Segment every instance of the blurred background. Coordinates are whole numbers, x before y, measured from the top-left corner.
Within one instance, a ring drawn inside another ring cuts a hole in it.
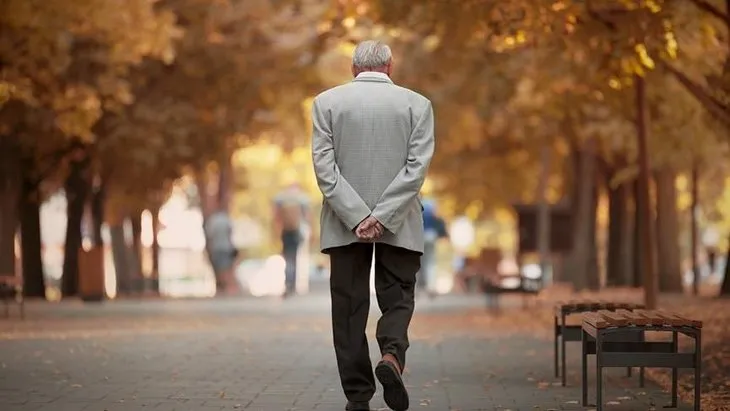
[[[83,0],[4,0],[0,5],[0,276],[22,279],[24,296],[52,300],[67,298],[94,300],[131,296],[210,297],[218,295],[285,296],[327,289],[327,259],[318,252],[318,220],[321,198],[311,169],[309,112],[313,96],[325,89],[350,80],[350,53],[358,41],[376,37],[394,49],[395,81],[432,99],[437,122],[437,151],[422,196],[429,204],[425,223],[433,233],[421,280],[427,295],[479,291],[487,283],[502,287],[523,287],[526,279],[537,280],[539,290],[561,284],[577,291],[612,286],[643,287],[649,299],[658,292],[730,293],[727,256],[730,251],[730,44],[727,0],[607,0],[603,1],[531,0],[464,2],[385,0]],[[295,246],[287,246],[287,233],[296,233]]]

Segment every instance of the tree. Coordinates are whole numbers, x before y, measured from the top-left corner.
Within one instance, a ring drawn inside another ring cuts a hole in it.
[[[174,14],[185,32],[176,45],[177,58],[171,65],[149,60],[130,73],[134,103],[102,117],[96,151],[98,158],[97,172],[103,179],[110,198],[116,205],[116,226],[129,217],[137,218],[143,209],[157,209],[171,183],[185,173],[194,173],[202,197],[201,208],[205,217],[218,208],[227,210],[232,178],[230,158],[236,148],[254,141],[262,135],[284,144],[300,131],[304,120],[300,108],[302,100],[318,88],[319,81],[315,68],[317,58],[327,47],[327,40],[331,33],[318,31],[316,23],[328,8],[314,1],[305,2],[257,0],[253,1],[205,2],[188,0],[163,1],[161,6]],[[119,265],[117,271],[124,274],[129,267]],[[126,246],[121,245],[113,248],[125,253]],[[216,273],[220,289],[223,285],[220,273]],[[129,259],[115,258],[120,263]],[[133,257],[133,267],[139,265]]]
[[[0,271],[14,273],[13,240],[18,222],[18,209],[23,173],[29,173],[37,179],[37,170],[23,167],[16,159],[28,158],[26,165],[36,164],[43,169],[44,153],[54,153],[52,157],[63,157],[69,142],[87,143],[94,140],[92,128],[106,107],[125,103],[129,98],[128,85],[125,81],[129,68],[147,57],[171,60],[173,56],[171,39],[176,34],[172,15],[155,11],[152,1],[140,0],[126,1],[123,7],[101,0],[64,1],[54,2],[9,0],[0,5],[0,68],[2,72],[0,89],[5,90],[4,102],[0,109],[0,131],[3,147],[0,160],[8,167],[3,174],[4,182],[0,195],[4,198],[2,233],[0,240]],[[77,266],[73,261],[64,264],[67,272],[66,291],[73,293]],[[136,30],[128,30],[130,20],[139,24]],[[33,278],[38,279],[38,273],[25,273]],[[65,254],[75,260],[74,251]],[[71,226],[70,233],[77,231]]]

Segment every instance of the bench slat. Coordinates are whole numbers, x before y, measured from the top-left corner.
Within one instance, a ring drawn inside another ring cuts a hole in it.
[[[702,328],[703,325],[703,321],[689,319],[675,313],[668,312],[661,310],[656,310],[656,315],[666,321],[671,325],[676,326],[684,326],[698,328]]]
[[[702,321],[689,319],[678,314],[661,310],[637,310],[619,309],[615,311],[604,310],[590,311],[583,314],[583,322],[589,324],[598,329],[613,327],[685,327],[702,328]]]
[[[626,309],[619,309],[615,312],[623,316],[623,317],[628,319],[629,323],[637,326],[641,326],[650,325],[650,320],[647,318],[637,314],[637,313],[630,311]]]
[[[560,301],[556,303],[555,308],[556,312],[572,313],[577,312],[624,309],[631,310],[638,308],[643,308],[643,305],[631,303],[600,300],[570,300],[566,301]]]
[[[587,323],[598,329],[607,328],[611,326],[602,316],[594,312],[588,312],[583,315],[583,322]]]
[[[613,326],[617,326],[620,327],[629,325],[629,320],[622,315],[615,312],[610,311],[606,310],[601,310],[597,313],[602,317],[609,323]]]
[[[648,325],[658,326],[662,326],[666,324],[665,320],[658,316],[654,311],[648,310],[635,310],[634,312],[635,314],[644,318],[648,321]]]

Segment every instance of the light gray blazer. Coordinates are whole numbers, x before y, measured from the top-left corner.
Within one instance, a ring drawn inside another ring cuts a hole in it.
[[[381,222],[386,230],[379,242],[423,253],[424,244],[422,206],[418,196],[424,181],[434,150],[434,120],[431,102],[417,93],[394,84],[384,73],[365,72],[349,83],[327,90],[316,97],[313,104],[313,122],[312,153],[315,172],[319,187],[324,197],[321,218],[321,250],[326,253],[331,248],[350,244],[359,241],[354,232],[358,224],[371,214]]]

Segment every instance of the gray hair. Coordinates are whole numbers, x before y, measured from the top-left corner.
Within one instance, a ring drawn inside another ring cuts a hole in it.
[[[368,40],[362,42],[357,45],[353,53],[352,62],[353,66],[360,69],[371,69],[385,66],[391,62],[392,54],[390,47],[382,42],[373,40]]]

